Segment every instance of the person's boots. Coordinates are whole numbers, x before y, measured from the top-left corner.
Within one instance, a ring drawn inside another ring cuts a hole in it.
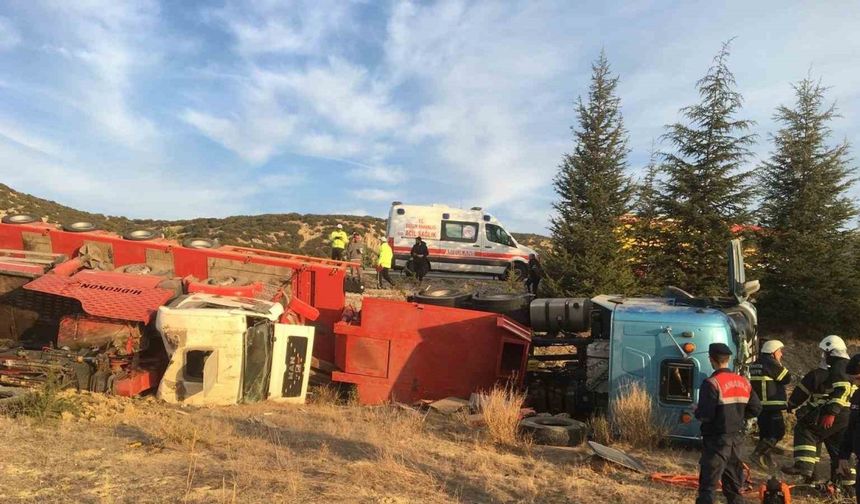
[[[768,453],[772,446],[768,439],[761,439],[757,444],[751,456],[753,463],[765,470],[769,470],[773,460],[770,458]]]

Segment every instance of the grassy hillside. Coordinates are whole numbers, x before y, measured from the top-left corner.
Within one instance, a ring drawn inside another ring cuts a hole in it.
[[[165,220],[135,219],[92,213],[71,208],[51,201],[20,192],[0,183],[0,215],[19,213],[28,213],[39,217],[46,221],[60,224],[81,221],[90,221],[103,229],[119,232],[143,228],[162,230],[169,238],[201,237],[218,239],[223,244],[247,246],[317,256],[327,256],[330,250],[324,240],[336,225],[341,222],[348,232],[358,231],[372,247],[378,245],[380,238],[385,234],[386,220],[381,218],[340,215],[321,215],[290,213],[286,214],[268,214],[249,216],[234,216],[223,218],[201,218],[169,221]],[[515,238],[524,244],[540,249],[546,238],[539,235],[514,233]]]

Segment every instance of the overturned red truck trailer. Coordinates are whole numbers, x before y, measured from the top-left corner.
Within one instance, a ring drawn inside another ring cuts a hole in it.
[[[268,337],[256,321],[268,318],[286,324],[313,326],[313,358],[317,372],[328,372],[334,382],[354,385],[363,403],[397,400],[436,399],[451,395],[464,396],[504,380],[521,382],[525,368],[531,331],[502,315],[365,297],[360,311],[345,308],[344,278],[352,263],[232,246],[218,246],[209,240],[186,240],[181,244],[141,230],[120,236],[79,223],[64,227],[22,217],[4,219],[0,227],[0,350],[0,385],[29,385],[44,379],[49,370],[59,367],[81,388],[133,396],[156,388],[169,361],[164,342],[172,350],[170,329],[156,324],[160,312],[174,317],[180,307],[217,308],[247,314],[247,334],[255,333],[257,344]],[[197,350],[182,356],[180,376],[201,381],[200,391],[215,390],[231,362],[221,362],[230,352]],[[243,368],[238,379],[283,368],[270,363],[261,371],[259,363]],[[293,348],[287,370],[297,367],[302,359]],[[252,338],[248,337],[241,355],[253,354]],[[259,396],[258,392],[243,397],[241,389],[236,401]],[[210,295],[209,302],[184,298]],[[258,386],[238,383],[246,392]],[[169,395],[182,400],[189,392]]]

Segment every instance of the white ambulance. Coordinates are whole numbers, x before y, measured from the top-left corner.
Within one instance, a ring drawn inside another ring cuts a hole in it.
[[[432,271],[489,274],[504,277],[511,270],[518,271],[521,277],[525,277],[529,254],[536,253],[533,249],[519,244],[504,228],[498,220],[477,206],[467,210],[438,204],[428,205],[410,205],[395,201],[391,207],[388,220],[387,236],[394,239],[394,269],[403,269],[410,257],[410,251],[419,235],[427,244]]]

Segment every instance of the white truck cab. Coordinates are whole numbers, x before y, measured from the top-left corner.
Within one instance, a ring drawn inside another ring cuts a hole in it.
[[[467,210],[439,204],[427,205],[410,205],[394,201],[389,212],[387,236],[394,239],[395,269],[404,269],[416,237],[421,237],[427,244],[432,270],[465,273],[478,273],[502,276],[513,270],[524,276],[529,255],[536,253],[533,249],[519,244],[495,217],[478,207]]]
[[[282,324],[277,322],[284,310],[281,304],[262,300],[197,293],[177,298],[168,305],[159,308],[155,325],[162,338],[170,360],[158,388],[157,397],[168,402],[198,405],[225,405],[266,400],[304,403],[309,379],[314,330],[312,326]]]

